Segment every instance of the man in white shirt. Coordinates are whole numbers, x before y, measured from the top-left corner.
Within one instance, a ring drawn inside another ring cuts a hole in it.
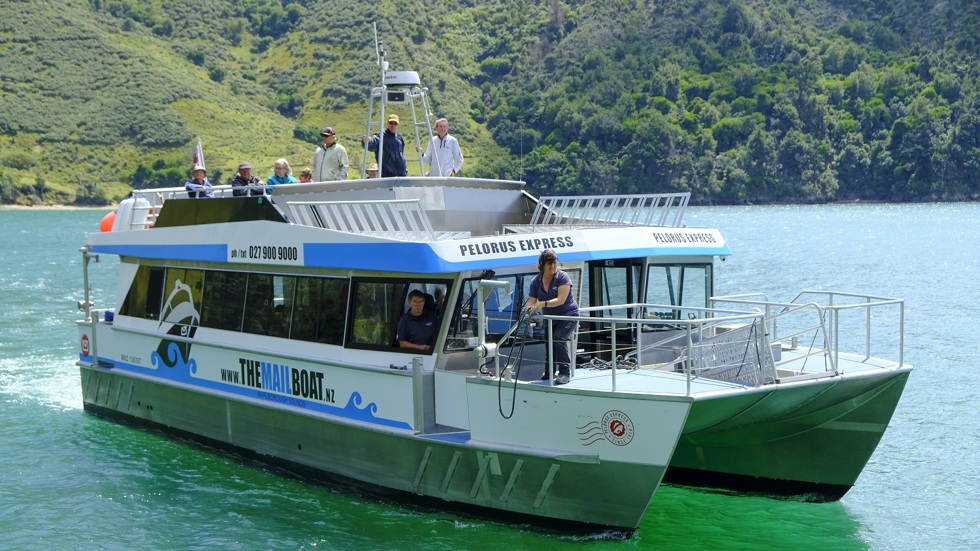
[[[430,169],[426,176],[456,176],[463,164],[463,157],[457,139],[447,133],[449,127],[447,119],[441,118],[436,121],[436,131],[437,135],[430,143],[425,153],[421,158],[423,162],[429,163]],[[418,153],[422,153],[421,147],[417,147]]]

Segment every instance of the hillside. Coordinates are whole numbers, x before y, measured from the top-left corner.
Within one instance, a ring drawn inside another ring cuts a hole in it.
[[[980,101],[977,88],[980,6],[972,1],[788,0],[670,0],[466,1],[441,5],[403,0],[361,5],[338,1],[218,0],[9,0],[0,5],[0,203],[102,204],[120,199],[133,188],[180,184],[187,176],[197,139],[202,141],[211,179],[223,180],[243,159],[253,163],[260,178],[270,174],[273,160],[286,156],[296,171],[309,164],[322,126],[335,126],[355,165],[360,163],[369,89],[379,81],[371,22],[377,22],[393,70],[417,70],[430,91],[435,114],[448,117],[467,157],[463,175],[526,179],[533,191],[558,194],[690,191],[698,203],[790,201],[975,199],[980,197]]]

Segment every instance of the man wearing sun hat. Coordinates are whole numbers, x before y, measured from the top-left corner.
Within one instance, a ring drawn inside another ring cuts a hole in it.
[[[381,168],[381,177],[402,177],[407,176],[407,164],[404,154],[405,141],[398,133],[399,119],[397,115],[392,114],[387,117],[387,127],[383,133],[379,132],[371,136],[364,136],[363,140],[367,145],[367,150],[375,152],[375,158]],[[383,159],[378,159],[379,145],[382,145],[383,138]]]
[[[348,155],[345,148],[337,142],[336,133],[332,127],[326,127],[321,132],[322,144],[317,149],[314,155],[312,177],[314,182],[341,180],[347,179],[349,166]]]
[[[192,178],[185,183],[185,188],[188,192],[189,198],[212,198],[212,186],[206,176],[206,170],[204,166],[200,165],[195,165],[192,169]]]

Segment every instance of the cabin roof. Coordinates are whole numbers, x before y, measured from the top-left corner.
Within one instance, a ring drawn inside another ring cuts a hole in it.
[[[89,236],[93,252],[145,258],[224,263],[248,263],[412,273],[441,273],[535,265],[540,250],[554,248],[564,262],[647,256],[714,256],[731,254],[718,230],[687,228],[682,223],[689,194],[671,194],[534,198],[515,183],[455,178],[400,178],[279,186],[269,195],[250,197],[221,197],[210,199],[182,199],[187,193],[150,190],[147,196],[160,198],[160,213],[149,231],[123,231]]]

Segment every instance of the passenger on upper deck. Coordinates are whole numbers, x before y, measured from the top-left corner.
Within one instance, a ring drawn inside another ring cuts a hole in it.
[[[378,173],[379,169],[377,163],[371,163],[366,170],[366,178],[378,178]]]
[[[371,136],[363,136],[363,142],[367,144],[367,150],[375,152],[375,157],[381,168],[381,177],[402,177],[407,176],[407,164],[404,154],[405,143],[402,137],[397,134],[399,123],[399,118],[395,113],[387,118],[387,127],[383,132],[379,132]],[[383,138],[383,159],[378,159],[377,153]]]
[[[299,176],[298,183],[304,183],[313,182],[312,173],[311,169],[308,166],[301,171]]]
[[[242,162],[238,167],[238,174],[231,180],[230,184],[234,187],[243,189],[237,189],[233,190],[233,196],[262,195],[264,191],[262,188],[263,185],[260,179],[251,174],[252,166],[249,162]],[[254,187],[257,189],[248,190],[244,189],[247,187]]]
[[[332,127],[326,127],[321,132],[322,143],[315,152],[313,163],[313,181],[334,181],[347,179],[349,166],[348,155],[345,148],[337,142],[336,133]]]
[[[425,293],[415,288],[409,294],[410,309],[403,315],[398,324],[396,337],[401,348],[409,348],[427,351],[431,350],[438,327],[438,318],[435,312],[426,308]]]
[[[204,166],[200,165],[195,165],[192,170],[192,178],[185,183],[185,188],[188,192],[189,198],[212,198],[212,186],[206,177],[206,170]]]
[[[571,292],[571,281],[567,273],[559,269],[557,253],[552,249],[546,249],[540,253],[538,263],[539,274],[531,280],[527,309],[528,313],[533,315],[543,310],[546,315],[567,316],[579,316],[579,308]],[[566,384],[570,376],[570,356],[568,346],[571,337],[578,323],[571,320],[552,321],[553,332],[551,356],[554,362],[555,384]],[[547,365],[542,380],[549,379]]]
[[[268,178],[266,182],[267,186],[272,186],[286,184],[297,183],[297,179],[290,174],[291,170],[288,161],[284,158],[280,158],[275,161],[274,166],[274,174]]]
[[[423,162],[429,163],[430,169],[425,176],[456,176],[463,164],[463,158],[458,141],[455,137],[448,134],[448,119],[441,118],[436,121],[436,129],[437,135],[430,143],[424,154],[421,158]],[[417,152],[422,155],[422,147],[417,147]]]

